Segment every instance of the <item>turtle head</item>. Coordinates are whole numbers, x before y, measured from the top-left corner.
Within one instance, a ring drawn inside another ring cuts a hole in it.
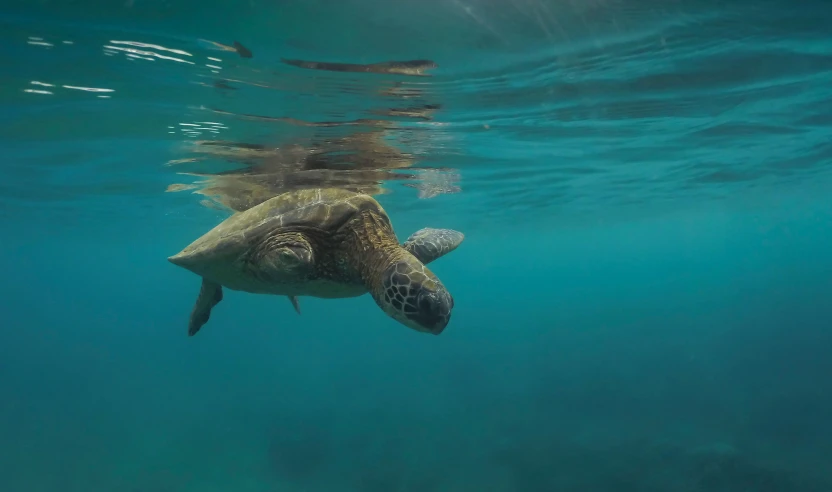
[[[377,285],[377,289],[373,289],[374,297],[378,305],[390,316],[406,326],[418,331],[438,335],[443,331],[449,322],[454,304],[453,298],[438,278],[420,261],[406,251],[404,257],[389,264],[383,271]]]

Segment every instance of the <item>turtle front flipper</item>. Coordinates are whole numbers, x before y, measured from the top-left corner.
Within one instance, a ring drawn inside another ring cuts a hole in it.
[[[277,233],[267,236],[254,247],[247,259],[256,271],[256,275],[265,281],[284,281],[288,279],[302,278],[304,274],[314,267],[314,260],[315,256],[313,246],[303,233],[290,232],[288,233]]]
[[[445,229],[424,228],[412,234],[401,246],[423,263],[427,264],[452,251],[460,245],[464,238],[464,234],[455,230]]]
[[[200,329],[209,319],[212,308],[220,302],[223,298],[222,287],[216,283],[203,278],[201,289],[191,314],[189,322],[188,333],[189,337],[195,335]]]

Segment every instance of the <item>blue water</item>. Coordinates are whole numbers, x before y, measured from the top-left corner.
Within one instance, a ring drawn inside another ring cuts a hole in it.
[[[0,5],[0,220],[0,492],[414,491],[817,492],[832,491],[832,255],[832,6],[828,2],[656,0],[215,1],[8,1]],[[187,337],[187,320],[199,289],[199,277],[165,261],[222,220],[284,190],[334,185],[373,194],[389,213],[401,241],[421,227],[447,227],[466,233],[461,247],[430,265],[456,299],[452,321],[439,337],[416,332],[387,317],[368,296],[336,300],[302,298],[300,317],[285,299],[230,291],[197,336]],[[428,59],[439,65],[427,77],[301,69],[280,59],[368,64],[382,61]],[[220,47],[236,41],[252,51],[251,59]]]

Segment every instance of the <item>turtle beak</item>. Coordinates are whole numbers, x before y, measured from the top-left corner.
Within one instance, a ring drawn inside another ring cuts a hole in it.
[[[449,312],[447,316],[444,320],[444,321],[434,326],[430,333],[435,334],[433,335],[438,335],[442,333],[448,324],[450,320],[450,314]]]
[[[449,323],[454,302],[452,297],[446,290],[442,289],[434,292],[428,292],[424,291],[419,294],[418,302],[419,312],[411,318],[425,331],[432,334],[437,335],[441,334]]]

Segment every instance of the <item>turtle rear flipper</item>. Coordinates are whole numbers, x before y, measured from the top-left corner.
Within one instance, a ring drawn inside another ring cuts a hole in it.
[[[423,264],[427,264],[452,251],[458,247],[464,239],[464,234],[458,231],[446,229],[423,228],[411,235],[402,245],[403,248],[420,260]]]
[[[288,296],[289,299],[296,312],[300,315],[301,313],[299,303],[297,296]]]
[[[218,284],[203,278],[201,289],[191,314],[188,330],[188,336],[194,336],[209,319],[212,308],[222,300],[223,296],[222,287]]]

